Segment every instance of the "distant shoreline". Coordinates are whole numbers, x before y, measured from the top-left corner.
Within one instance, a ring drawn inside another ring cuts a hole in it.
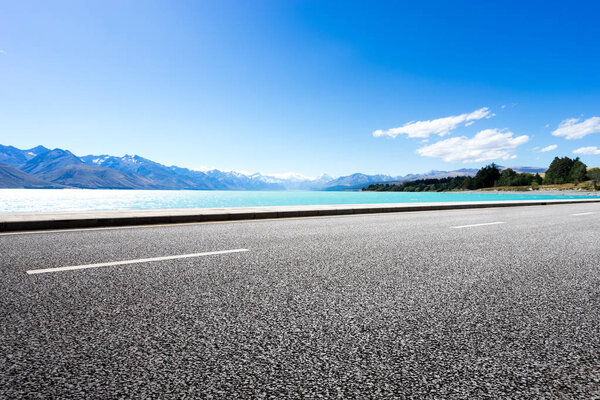
[[[486,190],[466,191],[459,191],[462,193],[471,193],[476,192],[489,193],[493,193],[529,195],[561,195],[561,194],[570,196],[574,195],[585,196],[600,196],[600,191],[595,191],[580,189],[582,190],[574,189],[537,189],[531,190],[527,189],[521,190],[513,190],[491,189],[484,189]]]

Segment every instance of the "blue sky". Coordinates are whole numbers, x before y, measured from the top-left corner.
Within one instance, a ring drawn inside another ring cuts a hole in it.
[[[296,172],[310,176],[325,172],[336,176],[355,172],[399,174],[480,166],[493,161],[503,165],[547,166],[554,156],[575,156],[575,150],[589,166],[600,166],[600,16],[600,2],[515,1],[491,2],[242,1],[0,1],[0,143],[25,148],[40,144],[69,149],[77,154],[138,154],[160,162],[194,168],[209,167],[267,173]]]

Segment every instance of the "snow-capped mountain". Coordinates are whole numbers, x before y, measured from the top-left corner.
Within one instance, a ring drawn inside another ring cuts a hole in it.
[[[6,146],[0,145],[0,162],[17,168],[33,158],[37,156],[50,151],[50,150],[42,146],[38,146],[30,149],[22,150],[12,146]]]
[[[237,171],[225,171],[214,169],[200,171],[174,166],[166,166],[137,155],[126,155],[121,157],[106,155],[88,155],[80,158],[83,162],[124,172],[140,175],[151,180],[164,189],[203,189],[236,190],[316,190],[331,177],[323,175],[316,179],[309,178],[295,173],[271,175],[264,175],[260,173],[247,174]]]
[[[376,175],[368,175],[360,173],[354,173],[354,174],[337,178],[325,183],[322,188],[322,190],[357,190],[370,184],[391,181],[398,178],[387,175],[378,174]]]
[[[268,175],[264,175],[260,173],[255,173],[248,176],[254,180],[258,180],[266,183],[280,185],[286,190],[321,190],[327,183],[333,179],[330,175],[322,174],[315,178],[307,177],[297,173],[288,173]]]

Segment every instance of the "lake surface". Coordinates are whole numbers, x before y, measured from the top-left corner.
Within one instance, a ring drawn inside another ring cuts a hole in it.
[[[0,189],[0,212],[36,212],[92,210],[140,209],[197,208],[299,205],[318,205],[425,202],[525,200],[546,199],[597,198],[597,196],[529,194],[484,193],[480,192],[472,193],[453,192],[449,193],[425,192],[416,193],[404,192],[334,192],[312,191],[153,191],[130,190],[41,189]]]

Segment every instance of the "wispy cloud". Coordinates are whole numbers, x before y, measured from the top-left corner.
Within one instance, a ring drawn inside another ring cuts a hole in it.
[[[384,136],[389,136],[394,138],[400,134],[404,134],[411,138],[426,138],[433,134],[441,136],[447,135],[461,124],[466,123],[484,118],[490,118],[494,116],[486,106],[478,110],[468,113],[431,120],[419,121],[412,121],[407,123],[400,127],[386,130],[377,130],[373,132],[373,136],[377,137]]]
[[[600,155],[600,150],[598,147],[594,146],[587,146],[589,147],[585,147],[579,148],[573,151],[574,154],[591,155]]]
[[[600,117],[593,117],[583,120],[576,118],[567,119],[561,122],[556,130],[552,132],[552,135],[557,136],[562,136],[568,139],[579,139],[589,134],[600,133]]]
[[[440,158],[447,162],[478,162],[499,159],[506,160],[516,158],[512,150],[525,143],[530,139],[527,135],[515,137],[512,132],[495,129],[486,129],[476,134],[473,138],[461,137],[450,138],[419,149],[416,152],[422,156]]]
[[[543,152],[548,152],[557,149],[558,145],[555,144],[544,147],[538,151]]]
[[[5,55],[8,53],[4,50],[0,49],[0,55]]]

